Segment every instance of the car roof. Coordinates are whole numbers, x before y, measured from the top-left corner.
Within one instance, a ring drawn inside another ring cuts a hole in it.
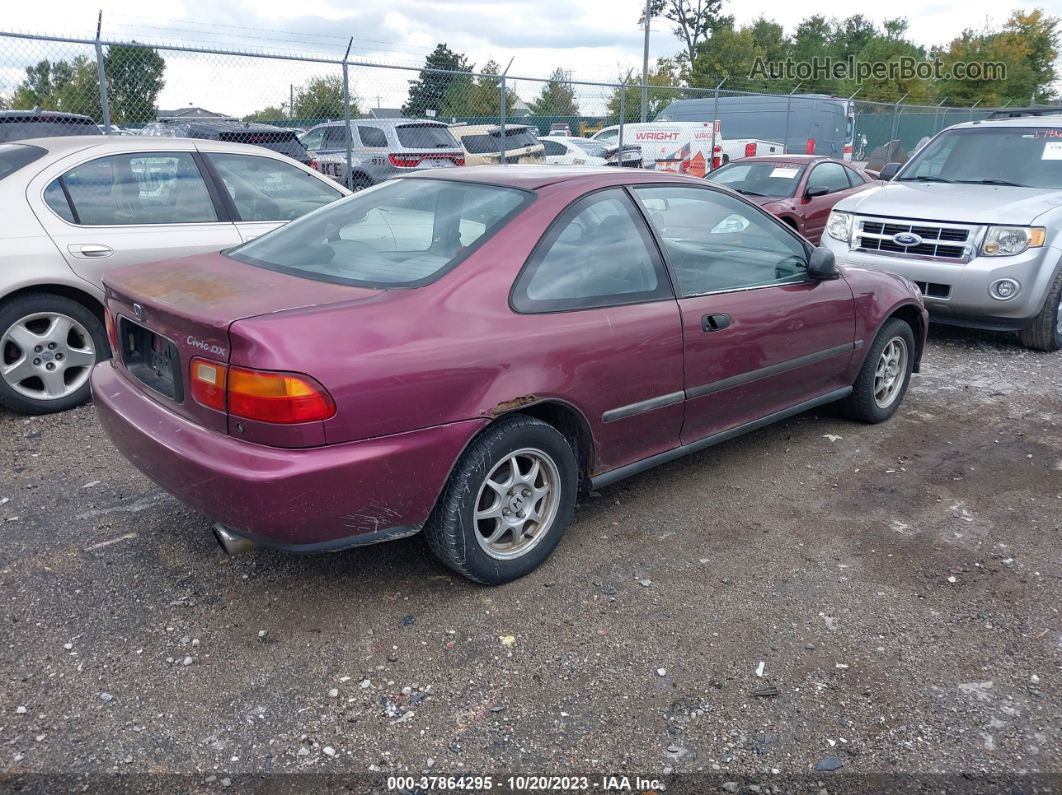
[[[416,125],[424,125],[448,128],[451,126],[444,122],[434,119],[427,119],[400,117],[398,118],[377,119],[371,118],[352,118],[349,124],[382,127],[392,127]],[[343,126],[346,122],[342,120],[324,122],[309,129],[315,129],[320,127]]]
[[[796,154],[773,154],[769,155],[762,155],[740,158],[731,162],[766,161],[802,163],[809,163],[817,161],[825,161],[844,162],[837,159],[822,155]]]
[[[28,119],[42,121],[70,121],[74,120],[87,122],[94,125],[96,124],[89,116],[85,115],[66,112],[28,109],[24,110],[14,109],[0,110],[0,120],[9,119]]]
[[[199,133],[252,132],[287,133],[294,135],[298,132],[294,128],[272,125],[263,123],[220,120],[197,120],[168,119],[155,122],[161,128],[167,128],[182,129]]]
[[[404,175],[401,179],[438,179],[446,181],[470,182],[532,190],[562,183],[591,183],[603,186],[614,184],[630,184],[656,182],[671,182],[705,184],[703,179],[668,172],[610,167],[553,166],[535,165],[484,165],[449,169],[427,170]]]
[[[491,124],[471,125],[460,124],[456,125],[450,125],[449,128],[456,136],[460,133],[465,133],[480,134],[496,132],[501,130],[500,124]],[[531,125],[506,122],[506,131],[515,131],[525,129],[531,129]]]
[[[950,129],[966,129],[982,127],[1001,127],[1020,128],[1039,127],[1062,128],[1062,108],[1056,114],[980,120],[953,125]]]
[[[210,150],[220,150],[259,155],[276,156],[277,152],[261,146],[205,139],[163,136],[80,135],[76,136],[46,137],[21,139],[8,143],[32,145],[44,149],[54,155],[63,155],[86,149],[98,149],[104,152],[157,151],[165,151],[175,145],[185,151],[191,151],[193,147],[201,146]]]

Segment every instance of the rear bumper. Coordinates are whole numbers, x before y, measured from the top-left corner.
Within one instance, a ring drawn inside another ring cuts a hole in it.
[[[95,367],[91,380],[95,408],[105,431],[122,454],[158,485],[209,518],[263,544],[298,551],[320,551],[359,545],[410,534],[422,528],[453,465],[469,439],[487,422],[473,420],[372,439],[311,449],[284,449],[252,444],[204,428],[179,417],[131,385],[109,361]]]

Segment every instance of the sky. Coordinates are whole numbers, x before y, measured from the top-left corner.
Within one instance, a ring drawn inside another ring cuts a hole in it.
[[[641,0],[347,0],[171,0],[153,3],[142,0],[38,0],[34,3],[1,0],[0,30],[87,37],[95,35],[97,9],[103,10],[103,37],[289,53],[298,51],[341,57],[352,35],[351,58],[375,63],[417,66],[438,41],[468,55],[477,66],[492,58],[505,66],[512,57],[511,75],[544,77],[559,66],[571,71],[573,79],[608,82],[631,69],[640,72],[643,34],[638,22]],[[158,102],[162,107],[202,106],[239,115],[286,101],[291,89],[332,67],[202,55],[176,56],[167,68],[167,84]],[[967,29],[1002,23],[1013,7],[1040,7],[1049,13],[1062,15],[1062,0],[1047,0],[1033,5],[1001,4],[987,0],[926,3],[922,0],[891,0],[886,12],[863,11],[879,24],[884,17],[905,16],[910,20],[909,37],[924,45],[943,44]],[[746,0],[740,3],[724,0],[724,11],[743,23],[762,15],[792,31],[799,20],[813,12],[842,18],[856,12],[849,0],[819,0],[814,5]],[[46,57],[65,57],[92,50],[71,45],[43,45],[0,38],[0,94],[8,93],[22,76],[24,64]],[[354,69],[350,75],[362,106],[401,104],[411,74],[395,70]],[[681,46],[666,21],[657,19],[650,34],[650,58],[674,55]],[[533,99],[542,84],[528,81],[514,84],[524,100]],[[587,104],[599,102],[608,90],[581,86]]]

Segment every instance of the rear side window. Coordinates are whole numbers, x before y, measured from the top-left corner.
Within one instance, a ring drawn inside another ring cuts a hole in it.
[[[269,157],[215,153],[208,153],[207,157],[215,168],[235,206],[241,221],[283,221],[292,220],[339,198],[342,194],[319,178],[283,161]]]
[[[219,219],[200,171],[190,153],[137,153],[98,158],[75,167],[51,184],[45,193],[45,202],[62,217],[83,225],[141,225],[214,222]],[[65,214],[62,200],[64,189],[70,203]]]
[[[367,147],[387,147],[387,141],[385,133],[380,129],[367,126],[358,126],[358,133],[363,145]]]
[[[436,149],[445,148],[456,149],[460,148],[450,131],[446,127],[438,125],[404,125],[396,128],[398,139],[403,147],[413,149]]]
[[[0,144],[0,180],[40,158],[46,154],[46,150],[39,147],[17,144]]]
[[[558,142],[546,139],[542,141],[544,149],[544,154],[547,156],[562,156],[567,154],[567,148]]]
[[[671,292],[647,228],[623,190],[617,188],[604,190],[580,199],[560,216],[541,241],[516,282],[512,295],[513,309],[526,313],[574,310],[636,303],[670,297]]]
[[[521,190],[479,184],[434,180],[402,179],[380,184],[227,252],[235,259],[259,266],[317,280],[374,287],[413,287],[428,283],[461,261],[530,201],[533,195]]]

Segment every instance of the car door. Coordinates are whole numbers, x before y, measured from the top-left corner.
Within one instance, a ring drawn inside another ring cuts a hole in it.
[[[239,233],[245,242],[342,197],[343,193],[324,178],[283,158],[217,151],[204,147],[203,154],[209,167],[219,183],[221,198],[227,205]]]
[[[852,187],[847,175],[847,169],[839,163],[821,162],[813,167],[806,178],[805,185],[800,200],[800,209],[803,220],[803,233],[813,243],[818,244],[830,212],[834,205],[851,191]],[[818,195],[808,195],[809,191],[815,193],[825,190]]]
[[[119,266],[220,250],[241,242],[233,223],[222,219],[224,215],[193,151],[162,151],[138,151],[87,158],[75,164],[64,160],[60,173],[45,171],[31,182],[26,194],[39,220],[75,273],[99,286],[103,271]]]
[[[683,355],[679,312],[663,263],[642,217],[623,188],[608,188],[581,197],[557,218],[535,249],[513,287],[510,303],[516,313],[520,337],[534,350],[548,350],[548,360],[540,364],[532,353],[515,360],[521,366],[568,373],[558,389],[575,401],[590,424],[596,442],[595,471],[611,469],[677,447],[683,416]]]
[[[751,422],[840,388],[854,348],[854,296],[844,279],[813,281],[805,273],[809,249],[792,231],[760,209],[732,195],[710,188],[675,184],[632,187],[657,235],[677,292],[683,327],[686,406],[682,435],[683,444]]]

